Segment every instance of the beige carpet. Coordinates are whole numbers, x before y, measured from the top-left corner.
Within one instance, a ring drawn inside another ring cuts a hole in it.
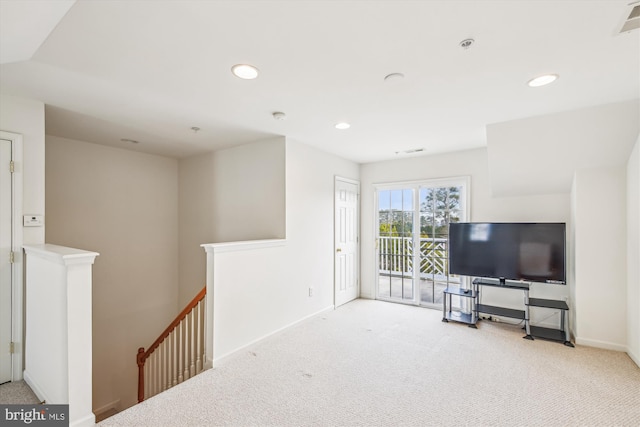
[[[23,380],[19,381],[11,382],[0,385],[0,404],[38,404],[40,401],[27,384]]]
[[[357,300],[329,313],[313,318],[238,353],[218,366],[166,392],[103,421],[100,426],[421,426],[429,425],[518,426],[640,426],[640,370],[626,354],[579,346],[573,349],[555,342],[522,340],[523,333],[518,327],[482,321],[477,330],[461,324],[441,322],[441,311],[367,300]]]

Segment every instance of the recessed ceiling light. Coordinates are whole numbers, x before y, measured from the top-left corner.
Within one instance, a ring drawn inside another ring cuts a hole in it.
[[[236,64],[231,69],[233,74],[238,77],[242,79],[255,79],[258,75],[258,69],[252,65],[246,64]]]
[[[286,119],[286,114],[283,112],[273,112],[272,115],[275,120],[279,120],[281,121]]]
[[[538,87],[546,85],[551,83],[558,79],[559,76],[556,74],[550,74],[546,75],[543,75],[530,80],[528,83],[528,86],[533,87]]]
[[[335,128],[341,130],[345,130],[350,128],[350,124],[345,122],[342,122],[335,125]]]

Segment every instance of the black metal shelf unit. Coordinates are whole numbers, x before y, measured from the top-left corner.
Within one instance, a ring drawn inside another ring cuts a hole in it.
[[[525,310],[515,309],[483,304],[476,304],[476,313],[478,317],[480,313],[504,317],[507,317],[525,321],[525,327],[528,323],[528,312],[525,305]],[[473,280],[474,289],[479,296],[480,294],[480,287],[483,286],[497,287],[505,289],[524,291],[525,304],[528,298],[529,287],[529,283],[511,282],[502,281],[497,279],[477,278]]]
[[[475,290],[463,289],[456,287],[447,287],[443,292],[443,322],[454,321],[467,324],[471,327],[476,328],[477,314],[475,307],[475,302],[477,294]],[[455,295],[469,299],[471,305],[469,314],[459,311],[454,311],[452,308],[452,303],[451,301],[452,295]]]
[[[563,342],[566,346],[574,347],[570,341],[568,327],[568,311],[569,307],[565,301],[554,300],[535,298],[529,298],[529,294],[530,284],[523,282],[509,282],[504,280],[481,278],[475,278],[472,283],[477,297],[481,294],[480,287],[485,286],[496,287],[504,289],[519,290],[524,292],[524,310],[513,309],[509,308],[480,304],[476,304],[476,318],[480,319],[480,313],[523,320],[526,333],[525,339],[533,340],[534,337]],[[530,325],[530,308],[532,307],[561,310],[561,315],[560,328],[556,329]]]
[[[530,325],[530,335],[544,339],[563,342],[566,346],[574,347],[569,338],[568,323],[567,319],[569,307],[565,301],[554,300],[535,298],[529,298],[528,300],[527,307],[533,307],[551,309],[560,310],[560,329],[555,329]]]

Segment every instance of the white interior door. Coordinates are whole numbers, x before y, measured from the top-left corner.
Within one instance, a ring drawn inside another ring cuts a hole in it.
[[[335,263],[334,267],[335,273],[335,296],[334,303],[336,307],[357,298],[359,293],[359,182],[336,177],[335,184]]]
[[[10,169],[10,163],[12,159],[12,141],[0,139],[0,384],[12,381],[12,358],[10,350],[12,323],[12,267],[10,261],[10,253],[12,249],[12,179]]]

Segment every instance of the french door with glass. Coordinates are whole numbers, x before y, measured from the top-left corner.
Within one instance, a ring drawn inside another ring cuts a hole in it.
[[[376,187],[376,199],[377,237],[376,241],[377,283],[376,297],[379,299],[441,308],[444,289],[448,286],[460,286],[462,278],[448,274],[448,227],[451,222],[465,222],[468,217],[468,178],[455,178],[411,183],[381,185]]]

